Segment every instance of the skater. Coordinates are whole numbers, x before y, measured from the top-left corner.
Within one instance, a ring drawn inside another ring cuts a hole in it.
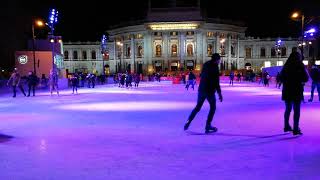
[[[301,59],[301,55],[297,52],[292,52],[289,57],[284,66],[280,74],[281,80],[283,83],[282,95],[282,99],[285,103],[286,109],[284,115],[284,132],[293,131],[293,135],[301,135],[302,133],[299,127],[300,111],[301,102],[303,99],[303,83],[308,82],[308,75],[303,64]],[[292,108],[293,107],[294,113],[294,125],[293,130],[289,123],[289,119]]]
[[[77,88],[79,84],[79,78],[78,74],[74,74],[71,78],[70,81],[71,79],[71,83],[73,91],[72,93],[73,95],[75,90],[76,91],[76,95],[77,93],[78,95]]]
[[[200,110],[205,100],[207,99],[210,105],[210,110],[208,115],[205,129],[205,133],[209,133],[216,132],[217,128],[212,126],[211,124],[216,108],[216,101],[215,92],[217,92],[218,93],[220,102],[222,102],[223,98],[221,92],[220,84],[219,79],[219,68],[218,66],[220,62],[220,56],[218,53],[214,53],[212,56],[211,60],[205,63],[202,70],[200,84],[198,90],[198,98],[196,107],[194,108],[189,117],[188,120],[184,126],[184,130],[188,129],[192,121]]]
[[[55,89],[57,93],[58,97],[59,96],[58,81],[58,73],[56,67],[54,67],[54,68],[50,70],[49,85],[50,83],[50,93],[52,97],[53,90]]]
[[[281,80],[280,79],[280,72],[278,72],[276,78],[276,88],[279,88],[279,90],[282,84]]]
[[[193,91],[194,89],[194,88],[196,77],[192,71],[190,71],[188,75],[188,80],[185,88],[188,90],[188,89],[191,84]]]
[[[27,97],[31,96],[30,95],[30,92],[32,88],[33,96],[35,96],[35,88],[38,83],[38,81],[39,81],[37,76],[31,71],[30,70],[28,77],[27,76],[28,89],[28,93]]]
[[[237,77],[237,81],[240,82],[241,82],[241,76],[242,76],[241,72],[238,72]]]
[[[234,78],[235,76],[233,71],[231,71],[229,76],[230,80],[229,86],[230,85],[234,86],[233,85]]]
[[[311,92],[311,96],[309,100],[307,101],[311,102],[313,101],[314,93],[315,88],[317,88],[318,96],[320,102],[320,69],[316,66],[314,65],[311,70],[310,72],[310,76],[312,80]]]
[[[136,74],[135,78],[134,79],[135,83],[135,87],[138,88],[140,81],[140,74]]]
[[[13,98],[17,97],[16,96],[16,87],[18,86],[21,91],[24,95],[25,97],[26,95],[26,94],[20,81],[21,81],[21,77],[18,71],[15,69],[9,79],[7,83],[7,87],[8,85],[9,87],[10,83],[13,88]]]

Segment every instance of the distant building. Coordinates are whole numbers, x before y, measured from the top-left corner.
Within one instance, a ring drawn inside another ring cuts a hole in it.
[[[243,23],[228,20],[218,19],[212,19],[204,17],[199,7],[170,7],[172,8],[149,9],[149,12],[144,21],[133,21],[126,24],[121,24],[107,31],[109,35],[106,51],[102,53],[101,42],[70,42],[64,43],[64,67],[70,72],[81,71],[102,73],[104,68],[109,73],[129,71],[147,74],[157,72],[171,72],[190,69],[200,71],[204,63],[210,59],[213,53],[218,53],[223,57],[220,66],[221,70],[251,69],[255,71],[260,71],[262,67],[279,66],[283,65],[290,54],[293,50],[298,48],[299,43],[298,39],[286,38],[277,46],[279,38],[272,38],[262,39],[245,36],[246,28]],[[305,58],[313,57],[306,53]],[[307,44],[304,48],[308,48]]]

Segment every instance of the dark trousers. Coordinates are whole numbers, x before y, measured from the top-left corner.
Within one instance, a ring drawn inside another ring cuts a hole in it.
[[[292,110],[292,106],[293,107],[294,113],[294,128],[292,129],[297,130],[299,130],[299,126],[300,112],[301,101],[285,101],[286,111],[285,109],[284,120],[285,127],[291,126],[289,124],[289,122],[290,114]]]
[[[311,92],[311,96],[310,100],[312,101],[314,96],[314,91],[316,87],[317,89],[319,100],[320,102],[320,82],[317,82],[313,81],[312,83]]]
[[[18,86],[21,91],[24,95],[25,97],[26,95],[26,94],[22,86],[23,85],[20,85]],[[16,85],[14,85],[13,88],[13,97],[16,97]]]
[[[200,93],[199,91],[198,96],[197,104],[196,106],[191,113],[188,119],[189,123],[194,119],[196,115],[200,110],[205,100],[207,99],[210,105],[210,110],[207,118],[206,127],[211,127],[211,123],[216,110],[216,101],[215,94],[213,94],[209,95],[205,93]]]
[[[77,93],[77,85],[72,85],[73,90],[73,94],[75,90]]]
[[[28,96],[30,96],[30,92],[32,88],[33,94],[34,97],[35,95],[35,85],[33,85],[29,84],[28,87]]]

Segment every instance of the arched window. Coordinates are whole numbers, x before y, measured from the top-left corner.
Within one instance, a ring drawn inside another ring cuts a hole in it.
[[[178,56],[177,55],[177,45],[175,44],[174,43],[171,47],[171,55],[174,57]]]
[[[96,51],[94,50],[92,51],[91,52],[91,57],[92,59],[96,59]]]
[[[138,46],[137,56],[140,57],[142,57],[143,51],[143,50],[142,46]]]
[[[77,51],[73,51],[73,59],[78,59],[78,52]]]
[[[129,47],[127,47],[126,56],[129,58],[131,55],[131,48]]]
[[[189,56],[193,56],[193,45],[192,44],[188,44],[187,47],[187,55]]]
[[[271,57],[276,57],[276,50],[273,46],[273,48],[271,48]]]
[[[68,51],[64,51],[64,59],[69,59],[69,52]]]
[[[207,49],[207,54],[208,56],[212,56],[212,51],[213,47],[212,44],[208,44]]]
[[[246,58],[251,58],[251,52],[252,54],[251,50],[252,52],[251,48],[247,47],[245,50],[246,54]]]
[[[235,57],[235,49],[233,45],[231,47],[231,53],[232,57]]]
[[[266,57],[266,50],[263,46],[260,50],[260,57]]]
[[[161,45],[157,45],[156,48],[156,55],[157,57],[161,57],[162,53]]]
[[[286,52],[286,47],[282,47],[281,50],[281,55],[282,57],[286,57],[287,53]]]
[[[87,59],[87,52],[85,51],[82,52],[82,57],[83,59]]]

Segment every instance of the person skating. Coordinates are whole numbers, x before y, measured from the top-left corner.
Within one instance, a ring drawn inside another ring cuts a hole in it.
[[[233,85],[235,75],[233,71],[231,71],[229,76],[230,80],[229,86],[230,85],[234,86]]]
[[[77,88],[79,84],[79,78],[78,74],[74,74],[71,78],[71,83],[73,91],[72,93],[73,95],[75,90],[76,91],[76,95],[77,93],[78,95]]]
[[[57,93],[58,97],[59,96],[58,81],[58,73],[56,67],[54,67],[54,68],[50,70],[49,85],[50,83],[50,93],[52,97],[53,90],[55,89]]]
[[[35,96],[35,88],[38,83],[38,81],[39,81],[37,76],[31,71],[30,71],[27,78],[28,88],[28,95],[27,95],[29,98],[30,94],[32,88],[33,96]]]
[[[196,77],[195,75],[191,70],[188,75],[188,80],[185,88],[188,90],[189,86],[191,85],[191,86],[194,91],[194,88]]]
[[[301,135],[302,133],[299,127],[300,112],[301,102],[303,99],[303,84],[308,81],[308,75],[303,64],[301,59],[301,55],[297,52],[292,52],[289,57],[284,66],[280,74],[281,80],[283,83],[282,96],[282,100],[285,101],[285,105],[286,107],[284,115],[284,132],[293,131],[293,135]],[[294,113],[294,125],[293,130],[289,123],[289,119],[292,108],[293,107]]]
[[[184,126],[184,130],[188,129],[192,121],[200,110],[205,100],[207,99],[210,105],[210,110],[208,115],[205,129],[205,133],[217,132],[217,128],[212,126],[211,124],[216,108],[216,101],[215,92],[218,92],[220,103],[223,99],[220,86],[219,75],[219,68],[218,66],[220,62],[220,56],[218,53],[214,53],[212,56],[211,60],[207,62],[203,65],[203,68],[200,77],[201,77],[200,84],[198,90],[198,95],[197,104],[196,106],[191,113],[185,125]]]
[[[310,72],[310,76],[312,80],[311,92],[311,96],[309,100],[307,101],[311,102],[313,101],[314,93],[315,88],[317,88],[318,96],[320,102],[320,69],[316,66],[314,65],[311,70]]]
[[[18,86],[21,91],[24,95],[25,97],[26,95],[26,94],[24,90],[21,82],[19,81],[21,81],[21,77],[18,71],[15,69],[9,79],[7,83],[7,87],[8,85],[9,87],[10,83],[13,88],[13,96],[15,99],[16,95],[16,87]]]

